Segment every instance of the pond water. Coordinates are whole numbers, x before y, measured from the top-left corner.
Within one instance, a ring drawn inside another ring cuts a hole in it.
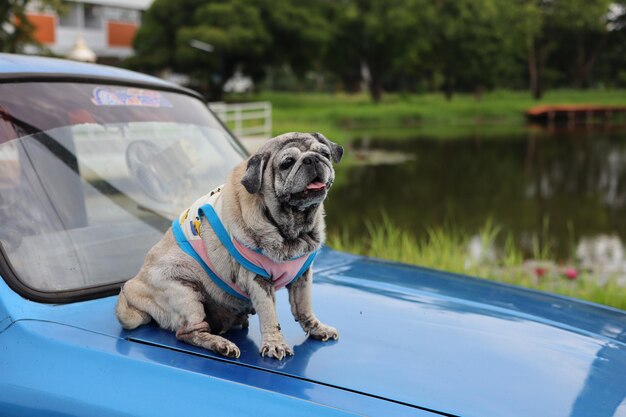
[[[353,155],[344,166],[339,163],[336,182],[326,204],[329,232],[346,230],[356,237],[366,233],[365,221],[379,221],[384,211],[396,225],[420,237],[429,228],[446,225],[464,233],[474,234],[490,219],[506,234],[511,233],[519,245],[527,254],[531,254],[533,235],[544,245],[549,244],[554,255],[562,260],[571,259],[586,243],[610,239],[616,246],[612,250],[623,251],[622,241],[626,238],[626,130],[570,130],[564,129],[551,132],[532,130],[509,136],[483,138],[479,136],[445,140],[419,137],[399,140],[372,139],[355,141],[345,150]]]

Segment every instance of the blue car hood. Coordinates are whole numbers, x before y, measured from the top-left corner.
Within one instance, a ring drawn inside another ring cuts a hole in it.
[[[339,329],[340,340],[325,343],[307,339],[290,313],[285,291],[279,292],[277,299],[282,329],[288,343],[294,347],[295,355],[282,361],[259,357],[258,351],[261,340],[256,317],[251,320],[250,329],[229,332],[226,336],[239,345],[242,357],[232,361],[176,340],[173,334],[150,324],[129,332],[120,329],[113,315],[114,297],[58,307],[56,321],[114,336],[225,361],[364,394],[400,404],[458,416],[610,416],[626,414],[626,314],[622,311],[524,289],[437,271],[325,251],[317,260],[313,292],[313,303],[320,319]],[[75,312],[91,303],[92,312],[88,315]]]

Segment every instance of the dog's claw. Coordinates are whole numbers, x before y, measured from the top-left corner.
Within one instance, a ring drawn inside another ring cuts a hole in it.
[[[238,347],[233,343],[225,339],[216,343],[213,348],[215,352],[227,357],[234,358],[236,359],[240,357],[240,351]]]
[[[309,337],[320,340],[325,342],[332,338],[334,340],[338,340],[339,336],[338,332],[335,328],[319,323],[318,325],[308,330],[308,335]]]
[[[261,356],[273,357],[280,360],[284,359],[287,356],[292,356],[293,352],[291,348],[282,341],[264,341],[260,351]]]

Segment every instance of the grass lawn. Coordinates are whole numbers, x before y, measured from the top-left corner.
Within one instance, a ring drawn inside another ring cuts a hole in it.
[[[508,134],[523,131],[525,124],[524,110],[539,104],[567,104],[578,103],[626,105],[626,90],[562,90],[548,91],[541,101],[532,100],[529,92],[500,90],[484,94],[480,100],[471,94],[456,94],[451,101],[446,101],[442,94],[427,94],[413,95],[385,94],[381,103],[374,104],[366,94],[349,95],[341,94],[267,92],[251,96],[231,96],[228,101],[270,101],[273,105],[273,133],[278,134],[291,131],[318,131],[339,142],[345,143],[360,136],[396,139],[423,136],[442,138],[466,137],[476,133],[483,136]]]
[[[418,240],[412,235],[394,225],[388,218],[384,217],[382,221],[368,224],[369,236],[365,239],[352,237],[347,233],[330,233],[327,243],[330,247],[342,251],[464,274],[577,298],[626,310],[626,287],[618,285],[616,276],[603,276],[598,272],[580,271],[573,265],[569,265],[577,274],[568,278],[564,272],[570,269],[563,265],[556,265],[548,260],[555,258],[546,250],[539,251],[532,257],[540,262],[530,265],[524,263],[522,253],[510,236],[501,236],[501,231],[488,221],[477,234],[483,247],[491,248],[496,240],[504,237],[504,244],[499,251],[494,251],[491,256],[473,260],[467,256],[470,236],[459,233],[451,229],[441,228],[430,230],[426,239]],[[543,265],[548,266],[538,269],[535,265]]]

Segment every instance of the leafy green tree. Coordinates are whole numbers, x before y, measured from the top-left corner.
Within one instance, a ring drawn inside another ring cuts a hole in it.
[[[479,92],[486,88],[494,87],[515,65],[513,36],[510,24],[513,18],[505,2],[494,0],[441,0],[433,3],[433,9],[428,24],[430,47],[425,57],[426,65],[431,74],[437,74],[441,76],[446,97],[450,99],[457,88]]]
[[[36,3],[32,0],[4,0],[0,2],[0,51],[14,53],[20,52],[27,44],[39,45],[37,41],[33,38],[35,28],[28,19],[27,15],[28,5]],[[39,0],[37,3],[40,8],[48,8],[58,12],[63,12],[61,0]]]
[[[555,52],[562,50],[568,51],[570,59],[563,60],[566,67],[562,69],[571,79],[572,85],[576,88],[587,88],[593,68],[599,57],[604,52],[609,36],[609,10],[612,4],[612,0],[570,0],[565,6],[558,9],[556,18],[562,23],[562,34],[558,42],[560,47]]]
[[[586,82],[596,61],[608,30],[607,21],[611,0],[527,0],[519,3],[518,14],[522,23],[522,28],[524,35],[524,46],[526,50],[531,91],[534,98],[538,99],[542,98],[544,87],[544,77],[549,60],[558,49],[571,49],[569,45],[574,45],[575,53],[561,54],[560,62],[571,68],[576,68],[573,74],[575,86],[581,86]]]
[[[177,33],[179,29],[193,21],[195,12],[206,0],[155,0],[150,7],[144,14],[142,24],[133,41],[133,47],[136,54],[126,62],[131,68],[154,73],[164,69],[181,70],[176,62],[177,42]]]
[[[441,88],[449,99],[455,91],[480,91],[498,87],[517,88],[528,84],[534,97],[540,98],[546,86],[569,85],[584,87],[590,85],[595,77],[606,82],[626,77],[623,67],[625,0],[313,0],[305,2],[293,0],[156,0],[147,12],[134,44],[137,55],[128,62],[134,67],[151,73],[167,69],[188,74],[216,100],[220,97],[224,82],[238,69],[259,81],[271,67],[274,74],[295,74],[300,77],[310,71],[332,75],[350,91],[358,90],[366,72],[372,99],[379,102],[384,91],[410,90],[426,82],[433,91]],[[209,53],[190,47],[191,40],[198,40],[214,45],[214,51]]]
[[[399,87],[425,79],[434,87],[441,78],[446,95],[449,99],[456,88],[467,89],[478,91],[496,86],[498,82],[512,73],[520,73],[514,50],[515,43],[510,32],[510,24],[514,17],[501,0],[440,0],[436,1],[414,0],[345,0],[338,5],[334,26],[333,45],[337,47],[334,58],[327,64],[339,72],[343,79],[354,79],[361,64],[366,65],[371,77],[370,92],[374,101],[380,100],[384,85]]]
[[[311,0],[304,2],[297,0],[255,0],[254,3],[259,10],[261,17],[272,40],[271,46],[267,48],[264,60],[272,65],[288,65],[296,74],[301,75],[319,66],[320,60],[329,44],[331,37],[331,25],[330,21],[334,0]]]
[[[615,2],[611,5],[607,21],[608,32],[602,55],[598,57],[598,61],[595,67],[597,79],[602,85],[610,87],[618,87],[622,88],[626,87],[626,0],[622,0]]]
[[[224,83],[238,69],[258,80],[264,75],[266,67],[272,65],[289,65],[300,74],[314,66],[315,59],[319,57],[328,37],[327,21],[322,17],[321,1],[302,3],[293,0],[273,2],[268,0],[156,0],[145,15],[144,22],[134,41],[136,56],[129,60],[129,66],[151,72],[167,69],[191,75],[195,80],[200,82],[212,99],[220,99]],[[202,41],[215,47],[211,53],[190,47],[192,40]]]
[[[337,3],[333,23],[335,27],[331,48],[336,48],[333,55],[337,60],[337,67],[335,62],[326,62],[327,68],[339,72],[340,77],[344,79],[354,77],[363,64],[367,69],[370,77],[369,88],[372,99],[377,103],[382,97],[384,77],[408,62],[407,54],[411,54],[414,61],[426,43],[426,38],[421,36],[422,21],[429,6],[427,0],[344,0]]]
[[[330,28],[330,39],[328,47],[326,48],[322,66],[325,71],[338,77],[346,91],[353,92],[359,91],[362,78],[361,68],[362,62],[362,55],[359,47],[361,39],[355,31],[355,29],[357,19],[353,17],[355,6],[352,6],[352,10],[347,10],[348,3],[344,0],[335,3],[331,9],[329,20],[333,22]]]
[[[192,75],[200,78],[205,74],[211,97],[219,100],[225,82],[240,67],[244,72],[253,73],[258,71],[258,66],[270,44],[271,37],[262,20],[258,9],[244,0],[237,0],[226,3],[207,3],[197,9],[193,21],[192,25],[182,27],[177,31],[176,62],[183,68],[189,68]],[[195,39],[209,44],[214,47],[214,51],[210,53],[189,47],[190,42]]]

